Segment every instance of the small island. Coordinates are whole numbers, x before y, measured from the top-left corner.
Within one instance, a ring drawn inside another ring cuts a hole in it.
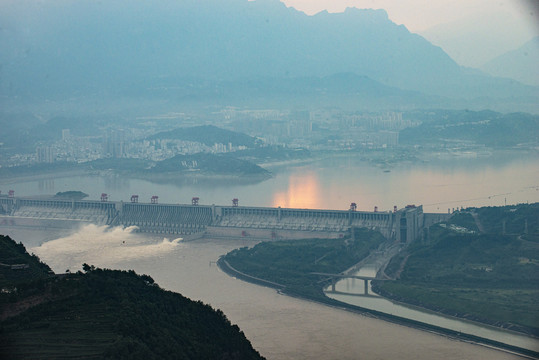
[[[67,191],[65,192],[57,192],[54,196],[55,199],[59,199],[66,200],[64,199],[71,200],[81,200],[88,197],[89,195],[83,192],[79,191]]]

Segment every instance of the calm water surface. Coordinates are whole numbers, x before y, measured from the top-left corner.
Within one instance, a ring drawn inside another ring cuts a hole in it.
[[[392,167],[390,171],[359,160],[353,156],[332,158],[316,161],[303,165],[289,165],[269,168],[274,174],[274,178],[255,184],[240,184],[231,180],[198,180],[179,177],[166,184],[159,184],[137,179],[131,179],[120,176],[80,176],[12,183],[0,183],[0,189],[5,193],[12,188],[18,196],[46,194],[54,194],[61,191],[80,190],[90,195],[89,199],[99,199],[102,193],[107,193],[112,201],[128,201],[133,194],[140,195],[140,202],[149,202],[152,195],[158,195],[162,203],[190,203],[193,196],[199,196],[201,204],[229,205],[232,198],[238,198],[242,206],[277,206],[297,208],[348,209],[351,202],[357,202],[359,210],[372,211],[376,205],[380,211],[392,210],[395,204],[400,208],[408,204],[423,204],[425,212],[444,212],[457,207],[480,206],[496,206],[539,201],[539,158],[532,156],[507,157],[503,155],[486,158],[468,159],[454,158],[417,163],[403,163]]]

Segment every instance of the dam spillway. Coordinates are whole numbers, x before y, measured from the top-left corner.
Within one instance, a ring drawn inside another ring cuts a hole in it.
[[[21,197],[0,197],[0,226],[13,224],[15,219],[32,219],[36,221],[63,221],[89,223],[114,226],[136,226],[140,232],[189,236],[242,237],[262,240],[267,239],[305,238],[312,237],[341,237],[355,228],[367,228],[381,232],[386,238],[401,242],[407,242],[419,238],[425,227],[435,222],[445,220],[449,214],[424,214],[421,206],[411,206],[391,212],[370,212],[350,210],[293,209],[289,208],[172,204],[78,200],[64,200]]]
[[[119,212],[118,221],[110,225],[137,226],[141,232],[179,234],[188,235],[205,231],[207,227],[212,224],[212,208],[207,206],[176,205],[168,204],[121,203],[118,206]]]

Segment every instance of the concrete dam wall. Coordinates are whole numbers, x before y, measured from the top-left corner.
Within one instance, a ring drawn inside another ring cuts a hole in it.
[[[117,226],[136,226],[140,232],[150,233],[186,235],[205,234],[214,237],[241,237],[257,239],[280,239],[318,237],[342,237],[354,227],[367,228],[381,232],[386,238],[402,242],[409,242],[421,236],[426,222],[432,222],[432,216],[424,216],[421,206],[411,206],[392,212],[368,212],[349,210],[329,210],[231,206],[164,204],[131,202],[133,203],[81,200],[63,200],[28,198],[16,198],[0,197],[0,225],[12,222],[16,219],[33,219],[43,221],[63,220]],[[436,214],[437,219],[447,218],[448,214]]]

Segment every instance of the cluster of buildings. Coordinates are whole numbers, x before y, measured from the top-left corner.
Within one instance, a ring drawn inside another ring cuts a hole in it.
[[[337,109],[309,111],[278,110],[274,109],[262,110],[251,110],[228,107],[203,118],[186,120],[165,118],[160,120],[171,128],[183,126],[193,126],[202,122],[257,137],[266,145],[279,145],[290,148],[302,148],[314,151],[325,151],[386,148],[398,146],[400,131],[417,124],[410,120],[403,119],[402,112],[367,113],[349,112]],[[36,145],[34,154],[15,154],[6,165],[10,166],[37,163],[51,163],[59,161],[81,163],[104,158],[134,158],[159,161],[181,154],[234,152],[246,148],[230,143],[219,143],[208,145],[199,142],[165,138],[152,140],[147,140],[148,136],[158,132],[151,124],[159,123],[160,117],[155,117],[144,123],[139,123],[132,128],[120,129],[109,128],[102,131],[101,136],[76,136],[68,129],[63,129],[61,140]]]
[[[405,128],[418,125],[418,123],[411,120],[404,119],[401,112],[366,113],[350,112],[337,109],[310,111],[249,110],[243,110],[232,108],[226,108],[218,113],[230,128],[263,139],[269,144],[306,148],[310,150],[335,150],[358,149],[371,149],[393,147],[398,146],[399,132]]]
[[[146,140],[130,143],[124,156],[124,157],[146,159],[154,161],[161,161],[177,155],[186,155],[198,153],[222,153],[233,152],[246,149],[246,146],[236,146],[231,143],[224,144],[220,143],[216,143],[211,146],[198,142],[173,139],[156,139],[154,140]]]

